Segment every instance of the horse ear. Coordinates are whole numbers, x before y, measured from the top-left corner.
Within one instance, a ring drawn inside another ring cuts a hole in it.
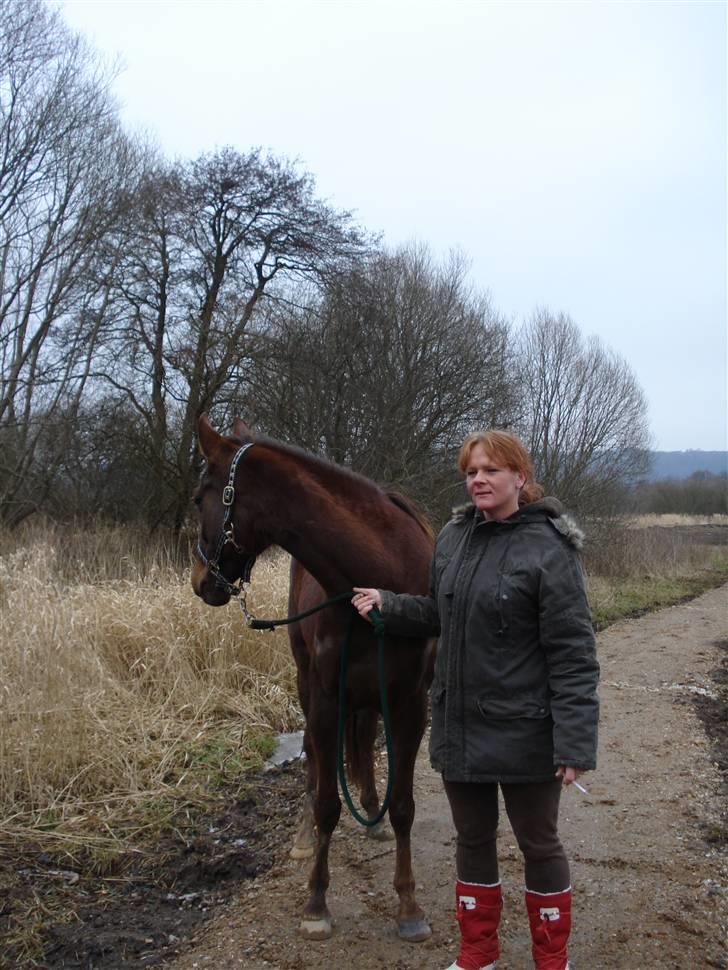
[[[209,460],[220,447],[223,440],[222,436],[217,433],[208,420],[207,415],[203,413],[198,420],[198,441],[200,449],[204,457]]]
[[[241,440],[241,442],[246,442],[252,440],[252,432],[245,422],[237,416],[234,418],[232,432],[235,437]]]

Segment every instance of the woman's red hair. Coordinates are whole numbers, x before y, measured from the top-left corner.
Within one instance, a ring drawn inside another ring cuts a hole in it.
[[[504,466],[512,471],[521,473],[525,478],[525,482],[520,491],[519,498],[519,505],[527,504],[543,497],[545,491],[535,480],[535,474],[532,460],[522,441],[514,434],[504,431],[491,430],[471,433],[464,440],[458,456],[458,467],[464,474],[468,466],[472,450],[479,445],[496,464]]]

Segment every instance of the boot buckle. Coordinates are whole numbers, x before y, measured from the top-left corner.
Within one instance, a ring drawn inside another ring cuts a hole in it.
[[[558,921],[560,918],[560,909],[557,907],[541,907],[539,912],[542,921]]]

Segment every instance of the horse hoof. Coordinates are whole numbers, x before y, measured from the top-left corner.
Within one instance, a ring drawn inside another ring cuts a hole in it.
[[[376,825],[367,827],[366,832],[367,837],[376,841],[391,841],[394,837],[394,833],[386,820],[382,819]]]
[[[300,846],[294,845],[289,852],[289,858],[296,860],[310,859],[314,854],[314,850],[313,846]]]
[[[330,938],[332,934],[332,925],[330,920],[325,918],[319,919],[303,919],[298,930],[304,938],[311,940],[324,940]]]
[[[402,939],[408,942],[421,942],[430,938],[432,934],[432,930],[424,918],[399,921],[398,927],[398,936]]]

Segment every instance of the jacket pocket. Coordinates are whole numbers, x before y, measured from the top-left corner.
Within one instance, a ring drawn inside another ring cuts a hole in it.
[[[523,718],[540,719],[548,717],[551,713],[549,700],[543,697],[525,696],[510,697],[480,696],[477,702],[478,708],[482,716],[489,719],[510,719]]]
[[[441,685],[433,685],[431,692],[432,709],[439,708],[437,709],[444,708],[445,702],[446,688]]]

